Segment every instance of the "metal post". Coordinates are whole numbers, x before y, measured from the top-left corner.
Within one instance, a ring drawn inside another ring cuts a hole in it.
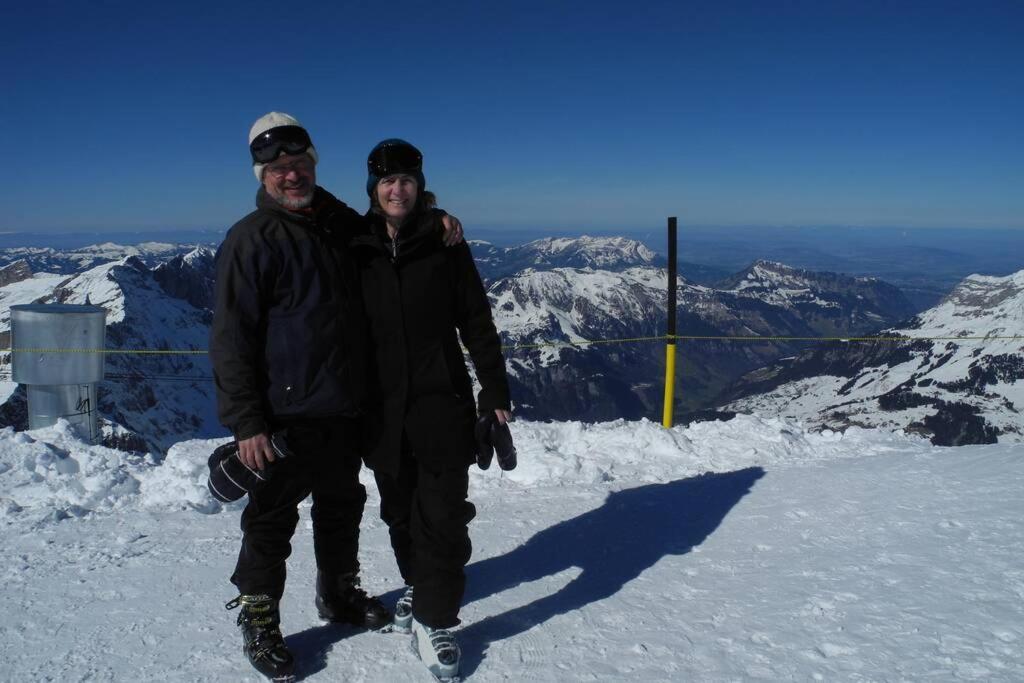
[[[663,427],[670,428],[673,424],[676,342],[676,303],[677,281],[677,217],[668,217],[668,283],[667,326],[666,367],[663,414]]]

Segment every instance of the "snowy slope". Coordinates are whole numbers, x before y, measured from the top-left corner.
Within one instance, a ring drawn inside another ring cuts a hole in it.
[[[62,282],[67,280],[69,276],[47,273],[34,273],[29,278],[0,287],[0,333],[9,333],[10,327],[10,306],[29,304],[46,297]]]
[[[513,424],[522,467],[506,476],[473,470],[470,491],[479,513],[471,528],[474,545],[460,636],[468,681],[972,680],[1024,680],[1024,572],[1021,568],[1024,461],[1011,445],[937,448],[915,437],[874,430],[809,433],[796,424],[752,418],[666,430],[648,422]],[[227,581],[237,549],[238,504],[222,509],[203,489],[205,458],[216,442],[192,441],[177,444],[161,464],[79,442],[65,425],[30,433],[0,432],[0,600],[0,649],[4,680],[258,681],[241,656],[233,615],[221,606],[234,595]],[[288,642],[300,658],[303,678],[312,681],[431,682],[401,636],[363,633],[318,623],[312,603],[314,573],[307,508],[302,510],[282,613]],[[370,492],[360,551],[365,585],[393,601],[400,587],[370,477],[363,475]]]
[[[203,350],[207,348],[211,313],[167,292],[178,282],[184,282],[190,266],[205,274],[212,266],[213,252],[201,247],[176,260],[183,263],[176,280],[160,276],[137,257],[107,262],[73,276],[39,275],[0,289],[5,305],[32,301],[98,305],[107,310],[107,348],[134,350]],[[101,415],[109,422],[103,426],[108,443],[117,443],[129,449],[164,451],[174,443],[190,436],[214,436],[225,432],[216,421],[210,365],[205,353],[193,355],[159,355],[109,354],[106,358],[106,380],[100,384],[99,401]],[[8,382],[0,386],[0,396],[11,399],[15,385]],[[6,309],[0,321],[0,336],[9,332],[9,313]],[[188,289],[176,293],[185,298]]]
[[[1024,270],[1007,277],[972,276],[964,280],[943,302],[919,315],[910,325],[885,331],[893,336],[940,337],[935,342],[891,343],[824,348],[784,365],[773,366],[747,379],[752,390],[762,383],[771,389],[727,404],[727,409],[796,418],[837,429],[850,424],[910,429],[930,436],[940,443],[992,442],[996,439],[1024,440],[1021,412],[1024,400],[1024,340],[999,338],[1024,335]]]

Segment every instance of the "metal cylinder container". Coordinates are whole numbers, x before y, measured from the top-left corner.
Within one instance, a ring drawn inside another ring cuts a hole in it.
[[[95,441],[98,435],[97,418],[96,384],[104,377],[105,310],[98,306],[57,304],[31,304],[11,306],[12,379],[27,386],[29,428],[34,429],[54,425],[58,419],[63,418],[80,427],[88,439]]]

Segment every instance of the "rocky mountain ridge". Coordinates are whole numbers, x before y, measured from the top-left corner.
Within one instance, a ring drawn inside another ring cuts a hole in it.
[[[533,253],[531,264],[490,282],[489,291],[496,322],[505,343],[517,412],[525,418],[595,420],[660,416],[665,343],[656,337],[664,334],[667,271],[656,255],[635,242],[618,238],[582,238],[578,240],[541,240],[507,250],[476,241],[472,246],[481,272],[499,273],[526,262]],[[877,280],[801,270],[762,260],[714,286],[681,279],[677,291],[680,335],[719,337],[861,335],[898,324],[910,306],[896,289]],[[0,305],[35,302],[95,303],[108,309],[108,347],[130,349],[206,349],[212,311],[213,249],[205,247],[163,249],[164,258],[131,253],[69,275],[58,272],[26,275],[25,266],[11,266],[17,280],[0,287]],[[110,354],[100,401],[110,438],[155,451],[184,438],[226,434],[216,422],[210,368],[205,355],[151,356]],[[708,407],[710,399],[737,378],[784,357],[798,355],[803,348],[799,343],[704,340],[679,342],[678,412]],[[3,414],[17,416],[18,391],[7,381],[0,396],[7,399]],[[109,253],[108,246],[53,257],[68,265],[82,254]],[[1,318],[0,335],[6,331],[9,318]]]
[[[515,395],[527,417],[557,419],[602,419],[650,417],[659,415],[664,371],[664,341],[618,342],[613,341],[664,335],[667,271],[659,267],[633,266],[616,272],[578,268],[528,269],[494,283],[489,290],[497,327],[511,350],[508,355]],[[820,336],[834,334],[863,334],[901,319],[911,310],[908,302],[885,283],[791,269],[778,263],[749,270],[761,277],[755,287],[743,273],[730,288],[713,288],[682,280],[677,289],[678,333],[689,336],[728,337]],[[723,340],[682,341],[679,404],[682,411],[698,409],[734,379],[777,358],[796,352],[800,346],[785,341],[746,343]]]
[[[913,341],[854,343],[818,348],[748,374],[723,394],[724,409],[792,418],[816,427],[839,429],[852,425],[904,429],[925,434],[936,444],[992,443],[998,439],[1024,440],[1024,381],[1024,293],[1024,270],[1006,277],[972,276],[960,283],[942,302],[903,325],[885,330],[883,336],[917,338]]]

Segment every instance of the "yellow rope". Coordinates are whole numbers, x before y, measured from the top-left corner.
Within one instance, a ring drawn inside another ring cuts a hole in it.
[[[627,343],[665,340],[669,337],[665,335],[658,336],[639,337],[616,339],[582,340],[576,341],[552,342],[541,342],[529,344],[524,344],[508,345],[502,346],[502,350],[508,350],[549,347],[570,347],[584,345],[619,343]]]
[[[556,347],[574,347],[604,344],[614,344],[677,340],[682,341],[770,342],[800,341],[805,342],[885,342],[889,343],[923,341],[956,341],[960,342],[975,341],[1015,340],[1024,341],[1024,335],[954,336],[840,336],[814,337],[809,336],[707,335],[658,335],[624,338],[542,342],[506,345],[502,346],[502,350],[534,349]],[[205,355],[209,352],[204,349],[181,350],[177,349],[101,349],[79,348],[19,348],[15,349],[0,349],[0,353],[30,353],[35,354],[54,353],[82,353],[140,355]]]
[[[171,349],[167,350],[151,349],[121,349],[59,348],[20,348],[14,349],[0,349],[0,353],[10,353],[10,352],[39,354],[48,353],[80,353],[113,354],[154,355],[206,355],[208,350],[181,350]]]
[[[673,340],[690,341],[719,341],[760,342],[793,341],[832,342],[902,342],[925,341],[961,341],[1024,340],[1024,335],[958,336],[940,336],[894,337],[888,336],[866,337],[808,337],[786,336],[754,336],[676,335],[662,335],[658,336],[611,339],[545,342],[502,346],[502,350],[528,349],[550,347],[571,347],[613,343],[625,343],[645,341],[669,341]]]

